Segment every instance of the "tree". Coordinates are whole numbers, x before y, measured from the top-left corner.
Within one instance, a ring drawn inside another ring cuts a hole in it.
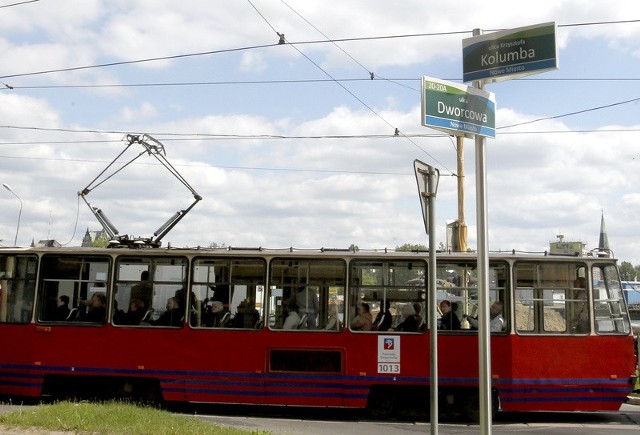
[[[630,262],[624,261],[620,264],[619,268],[621,279],[625,281],[635,281],[638,271]]]
[[[412,244],[406,243],[400,246],[396,246],[395,251],[402,252],[409,252],[424,251],[428,251],[428,247],[424,245],[420,244]]]
[[[222,248],[226,247],[226,244],[224,243],[218,244],[217,242],[213,242],[207,247],[212,248]]]

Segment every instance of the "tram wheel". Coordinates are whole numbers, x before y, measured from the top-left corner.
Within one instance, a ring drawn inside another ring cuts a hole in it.
[[[393,389],[383,388],[374,388],[371,389],[367,403],[366,410],[368,417],[375,420],[382,420],[391,418],[395,415],[396,409],[396,397]]]
[[[480,422],[480,404],[479,393],[477,390],[465,391],[465,392],[461,402],[462,404],[462,413],[467,419],[473,422]],[[491,413],[494,418],[499,410],[499,398],[495,389],[492,393],[492,401],[491,399],[492,408]]]
[[[462,412],[465,417],[469,420],[473,422],[478,422],[480,419],[480,404],[479,395],[477,391],[471,391],[463,397],[462,404]]]

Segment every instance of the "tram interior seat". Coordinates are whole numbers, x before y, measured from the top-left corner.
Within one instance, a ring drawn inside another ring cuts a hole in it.
[[[78,314],[78,308],[72,308],[66,318],[67,321],[71,321],[75,320]]]
[[[141,323],[150,321],[154,310],[152,309],[150,309],[146,311],[140,322]]]
[[[230,319],[230,313],[228,310],[223,316],[220,321],[219,323],[219,327],[224,327],[226,324]]]

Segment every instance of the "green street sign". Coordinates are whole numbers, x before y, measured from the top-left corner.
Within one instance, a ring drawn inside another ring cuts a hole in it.
[[[486,91],[460,84],[427,77],[422,77],[422,125],[450,134],[469,137],[476,135],[495,138],[495,117],[496,107],[494,94]]]
[[[558,68],[558,59],[556,39],[556,26],[554,22],[541,24],[502,31],[467,38],[463,40],[463,82],[478,80],[486,82],[494,82],[516,78],[538,73]]]

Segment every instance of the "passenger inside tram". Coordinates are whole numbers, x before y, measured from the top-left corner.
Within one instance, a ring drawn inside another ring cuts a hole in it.
[[[455,312],[458,304],[453,305],[449,300],[442,300],[439,305],[440,313],[441,311],[442,316],[439,323],[439,329],[444,330],[457,330],[461,329],[460,321]]]
[[[373,319],[370,312],[370,308],[369,304],[365,302],[360,302],[357,307],[357,314],[351,321],[350,326],[352,330],[359,331],[370,331],[372,328]]]
[[[324,330],[332,331],[330,330],[340,330],[341,326],[340,320],[338,316],[338,311],[336,303],[330,303],[328,306],[328,319]]]
[[[418,328],[418,322],[416,318],[415,311],[412,304],[406,303],[401,306],[400,310],[401,316],[400,322],[394,329],[395,331],[402,332],[417,332]]]
[[[374,320],[373,324],[372,329],[378,331],[388,331],[392,325],[393,317],[390,311],[390,301],[386,300],[382,300],[380,303],[380,309]]]
[[[298,313],[299,308],[295,302],[291,302],[287,307],[285,311],[285,315],[286,317],[282,329],[299,329],[303,320]]]

